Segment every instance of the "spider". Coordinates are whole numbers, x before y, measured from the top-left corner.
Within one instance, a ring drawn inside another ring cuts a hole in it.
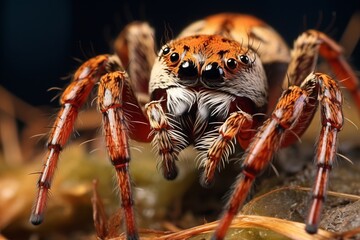
[[[238,145],[244,150],[240,172],[212,239],[223,239],[234,216],[242,206],[255,179],[269,164],[274,154],[280,149],[296,142],[309,125],[319,104],[321,111],[321,127],[315,158],[317,173],[312,193],[312,200],[306,223],[306,231],[313,234],[317,232],[322,207],[325,200],[328,178],[337,150],[337,136],[343,125],[342,103],[343,99],[338,82],[326,74],[314,72],[319,54],[323,57],[349,91],[360,109],[360,93],[356,76],[342,55],[340,46],[323,33],[315,30],[309,30],[301,34],[294,42],[293,48],[290,52],[282,37],[263,21],[253,16],[233,13],[221,13],[193,23],[183,30],[178,37],[162,46],[156,57],[153,29],[146,22],[135,22],[128,25],[115,41],[115,55],[100,55],[90,59],[81,65],[75,73],[72,81],[64,91],[60,99],[61,108],[49,136],[46,161],[38,181],[38,192],[30,220],[35,225],[42,223],[47,198],[59,156],[71,133],[79,110],[94,87],[98,85],[98,107],[103,119],[103,127],[108,155],[115,169],[125,221],[127,239],[139,239],[134,216],[131,182],[128,170],[130,160],[129,139],[153,143],[159,158],[162,173],[167,180],[175,179],[178,173],[176,163],[179,153],[191,144],[198,151],[199,164],[203,171],[200,180],[203,186],[210,186],[214,181],[214,174],[228,159]]]

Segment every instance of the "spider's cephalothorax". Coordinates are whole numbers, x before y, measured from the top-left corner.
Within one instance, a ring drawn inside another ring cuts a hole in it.
[[[325,199],[328,177],[336,155],[338,133],[343,126],[342,95],[337,82],[326,74],[315,73],[318,54],[325,59],[348,90],[360,109],[360,94],[357,77],[342,55],[340,46],[323,33],[312,29],[303,33],[295,40],[291,53],[278,33],[261,20],[248,15],[225,13],[211,16],[190,25],[177,38],[164,45],[156,58],[154,51],[154,32],[148,24],[139,22],[128,25],[115,42],[115,55],[101,55],[88,60],[77,70],[71,83],[64,91],[60,99],[61,109],[50,133],[46,161],[38,183],[38,193],[31,218],[33,225],[42,222],[48,193],[60,153],[69,137],[79,109],[85,102],[95,83],[99,82],[98,105],[103,117],[103,127],[108,153],[116,172],[124,216],[127,239],[139,239],[134,216],[131,182],[128,170],[130,161],[129,138],[139,141],[152,141],[158,154],[163,175],[168,179],[174,179],[177,175],[176,161],[179,153],[186,147],[192,144],[199,152],[200,166],[204,169],[201,181],[206,186],[214,182],[214,174],[220,163],[226,161],[237,145],[244,150],[239,175],[213,238],[223,239],[235,215],[244,202],[254,180],[269,164],[274,154],[281,148],[296,142],[309,125],[319,105],[321,112],[321,128],[315,158],[317,169],[310,209],[306,222],[306,232],[316,233],[320,219],[321,210]]]
[[[206,152],[213,141],[217,138],[220,125],[228,118],[230,113],[237,111],[242,111],[246,114],[252,114],[264,111],[267,103],[267,81],[264,69],[259,58],[256,53],[237,42],[218,35],[197,35],[172,41],[162,47],[153,68],[149,84],[152,100],[159,100],[172,126],[168,136],[175,142],[173,150],[176,154],[190,144],[194,144],[195,148]],[[169,172],[176,167],[162,170],[167,178],[172,178],[176,177],[176,172]],[[225,158],[230,154],[233,148],[230,144]],[[167,160],[165,156],[163,161],[174,162],[175,159]],[[154,144],[159,144],[155,139]]]

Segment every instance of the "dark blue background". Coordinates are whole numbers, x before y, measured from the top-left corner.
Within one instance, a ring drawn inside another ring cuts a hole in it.
[[[114,1],[92,1],[50,0],[36,1],[4,0],[0,3],[1,35],[0,39],[1,53],[1,67],[0,84],[18,96],[32,104],[37,105],[48,104],[50,100],[56,93],[45,91],[49,88],[56,86],[61,87],[69,82],[59,80],[75,70],[78,64],[73,58],[86,59],[97,54],[111,52],[111,41],[125,24],[133,20],[147,20],[157,29],[157,37],[159,42],[167,25],[171,28],[175,35],[186,25],[209,14],[226,11],[250,13],[258,16],[266,21],[281,33],[290,45],[299,33],[308,28],[326,29],[334,19],[336,20],[328,33],[338,41],[351,16],[355,11],[359,11],[360,0],[348,0],[344,1],[326,0],[317,1],[311,0],[287,1],[241,1],[237,0],[221,1]],[[352,64],[359,70],[359,45],[352,57]],[[332,13],[337,13],[335,18]]]

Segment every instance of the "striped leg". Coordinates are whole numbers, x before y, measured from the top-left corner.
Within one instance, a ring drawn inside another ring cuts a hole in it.
[[[310,233],[315,233],[319,222],[319,218],[325,197],[328,177],[334,158],[336,151],[337,133],[341,130],[343,118],[342,113],[342,96],[339,88],[335,81],[328,76],[323,74],[310,74],[300,86],[292,86],[284,91],[269,119],[259,128],[257,133],[250,144],[244,155],[244,160],[242,166],[242,170],[236,183],[227,206],[221,219],[213,238],[218,240],[223,239],[235,215],[242,206],[255,179],[268,165],[274,154],[283,145],[282,142],[286,139],[288,134],[294,134],[293,129],[298,129],[304,124],[308,124],[312,121],[301,121],[308,118],[309,112],[312,117],[312,111],[308,111],[309,107],[316,109],[317,105],[311,102],[315,94],[321,105],[322,121],[323,126],[321,131],[316,158],[317,160],[318,172],[313,191],[313,201],[308,218],[306,230]]]
[[[108,61],[108,56],[102,55],[91,59],[84,63],[76,72],[73,80],[63,93],[60,100],[61,107],[51,131],[47,145],[48,149],[44,166],[38,181],[38,191],[37,198],[35,202],[30,220],[32,224],[37,225],[43,221],[47,198],[57,164],[59,155],[73,130],[74,123],[77,117],[79,109],[85,102],[94,85],[99,79],[101,75],[105,73],[105,68]]]
[[[125,221],[127,238],[132,240],[139,239],[138,233],[135,221],[134,211],[133,207],[134,203],[132,196],[131,181],[129,171],[130,153],[128,139],[128,120],[125,116],[123,109],[123,87],[127,77],[127,73],[118,71],[104,75],[101,79],[98,92],[98,102],[99,108],[103,116],[103,126],[107,149],[111,162],[115,168],[117,180],[117,184],[120,190],[121,200],[121,205],[124,211],[124,217]]]

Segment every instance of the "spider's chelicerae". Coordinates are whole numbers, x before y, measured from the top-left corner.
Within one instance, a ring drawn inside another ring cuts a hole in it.
[[[178,173],[176,165],[178,154],[191,144],[199,151],[200,166],[203,170],[200,183],[208,187],[214,180],[214,172],[234,151],[236,143],[245,150],[241,163],[242,168],[213,238],[223,239],[234,216],[243,204],[254,180],[267,166],[278,149],[296,142],[309,125],[319,104],[321,113],[321,128],[315,157],[317,172],[312,193],[312,200],[306,223],[306,232],[316,233],[326,193],[328,178],[337,150],[337,136],[343,125],[342,103],[343,98],[337,81],[325,74],[315,72],[318,55],[323,57],[352,95],[356,103],[360,108],[360,93],[356,76],[342,55],[340,46],[323,33],[312,29],[303,33],[295,40],[291,53],[279,34],[264,22],[252,16],[226,13],[211,16],[190,25],[175,39],[162,46],[157,56],[154,52],[154,34],[152,28],[146,23],[135,22],[126,27],[115,42],[115,55],[99,55],[83,63],[75,73],[72,81],[62,94],[60,101],[61,107],[49,137],[46,161],[38,182],[38,193],[31,218],[33,225],[42,223],[47,198],[59,155],[70,135],[80,107],[84,104],[93,87],[98,83],[98,106],[103,118],[103,126],[108,154],[115,169],[121,197],[121,205],[124,211],[127,239],[139,239],[134,216],[131,182],[128,170],[130,159],[128,138],[153,143],[159,155],[162,173],[166,179],[175,179]]]

